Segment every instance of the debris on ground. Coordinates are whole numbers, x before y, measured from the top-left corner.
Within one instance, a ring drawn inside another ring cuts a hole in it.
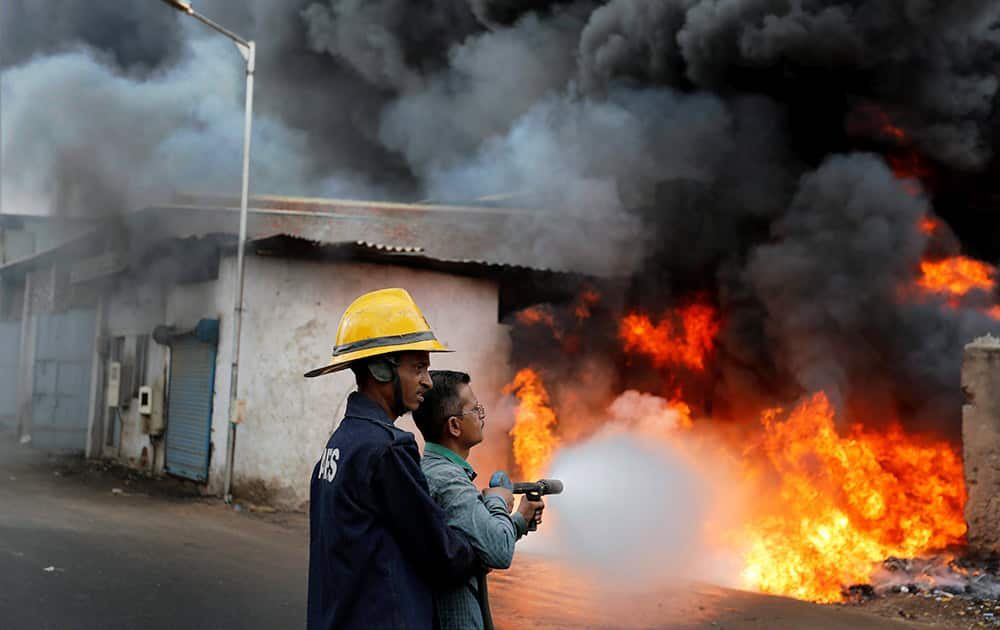
[[[885,561],[873,580],[874,585],[852,585],[843,589],[844,601],[839,605],[857,607],[889,618],[902,619],[957,629],[1000,628],[1000,556],[992,554],[984,557],[956,558],[952,556],[935,557],[915,560],[892,558]]]

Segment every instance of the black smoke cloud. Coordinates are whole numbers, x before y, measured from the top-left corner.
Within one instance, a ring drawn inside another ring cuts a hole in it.
[[[173,60],[183,38],[180,23],[166,10],[152,11],[152,2],[91,2],[75,0],[48,0],[41,2],[26,0],[6,0],[0,7],[0,66],[7,68],[24,63],[37,56],[53,54],[86,46],[105,58],[109,64],[133,73],[146,73]]]
[[[989,0],[841,0],[608,0],[423,0],[251,0],[205,0],[197,8],[259,43],[252,189],[256,192],[466,202],[488,197],[548,211],[511,224],[502,242],[532,241],[537,260],[592,273],[634,273],[628,291],[611,301],[652,311],[699,291],[726,310],[718,396],[752,389],[765,396],[824,387],[848,407],[863,382],[916,415],[942,409],[949,421],[958,416],[945,393],[956,391],[960,342],[992,326],[977,310],[900,302],[895,289],[913,280],[926,239],[916,227],[935,199],[933,188],[915,197],[895,180],[877,153],[900,148],[917,150],[941,172],[962,174],[963,188],[994,188],[1000,4]],[[241,61],[226,41],[157,1],[10,0],[1,7],[4,210],[101,213],[126,211],[179,190],[231,193],[237,191],[242,101]],[[850,126],[860,110],[882,112],[909,137],[901,146],[876,125]],[[582,234],[565,227],[567,215],[591,227]],[[608,346],[594,343],[594,358]]]
[[[849,377],[867,378],[890,371],[889,357],[879,357],[876,345],[850,343],[857,333],[874,338],[892,335],[893,316],[885,317],[884,308],[895,308],[897,291],[911,280],[926,247],[926,238],[916,227],[927,208],[923,200],[907,195],[901,184],[878,157],[859,155],[834,157],[803,177],[786,213],[773,224],[773,241],[754,249],[747,270],[748,278],[768,313],[769,338],[791,373],[806,391],[826,390],[835,395],[846,388]]]

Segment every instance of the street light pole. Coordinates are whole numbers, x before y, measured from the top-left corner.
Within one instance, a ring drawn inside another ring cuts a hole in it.
[[[238,384],[241,334],[244,292],[245,258],[244,253],[247,235],[250,153],[251,148],[253,93],[256,49],[254,41],[244,39],[194,10],[189,2],[182,0],[161,0],[173,8],[193,17],[233,41],[246,62],[246,84],[239,230],[234,294],[232,356],[228,413],[228,427],[224,494],[225,502],[230,503],[232,499],[232,484],[234,463],[236,428],[241,415],[240,410],[241,404],[238,398]]]

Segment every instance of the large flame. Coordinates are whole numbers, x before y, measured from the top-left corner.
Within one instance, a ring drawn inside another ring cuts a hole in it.
[[[960,453],[948,443],[905,434],[898,425],[879,418],[880,431],[861,423],[839,430],[833,407],[822,391],[804,400],[788,413],[776,408],[762,414],[753,431],[741,422],[726,428],[696,419],[680,388],[671,383],[668,398],[649,401],[646,415],[633,403],[629,427],[669,441],[697,470],[705,452],[737,466],[739,493],[754,496],[752,508],[729,520],[714,518],[704,524],[706,540],[738,553],[742,561],[741,581],[749,589],[819,602],[840,601],[845,586],[869,582],[880,564],[889,557],[917,557],[963,543],[965,491]],[[669,311],[657,322],[637,312],[622,319],[618,332],[625,352],[646,354],[657,367],[688,369],[697,379],[705,376],[721,325],[717,310],[703,303],[694,303]],[[519,399],[512,431],[514,458],[525,479],[540,477],[560,445],[557,417],[541,379],[533,369],[523,369],[505,390]],[[997,270],[971,259],[955,258],[926,265],[917,290],[954,297],[975,289],[992,289]],[[929,216],[921,226],[928,233],[941,228],[941,223]],[[990,313],[1000,318],[1000,306]],[[662,422],[668,410],[671,422]],[[587,437],[579,431],[573,440]]]
[[[911,557],[961,542],[965,532],[963,509],[965,498],[961,457],[947,443],[917,442],[895,427],[882,434],[868,431],[856,424],[846,436],[839,436],[834,424],[834,412],[825,395],[820,392],[796,407],[782,422],[777,411],[762,415],[763,433],[747,452],[753,466],[765,460],[768,470],[779,478],[778,503],[746,528],[750,545],[742,575],[747,588],[821,602],[839,601],[843,585],[867,583],[876,565],[890,556]]]
[[[513,442],[513,450],[515,462],[518,466],[524,479],[531,480],[539,479],[559,442],[555,434],[556,416],[549,404],[549,396],[539,375],[532,369],[526,368],[519,371],[512,382],[504,390],[504,394],[514,394],[519,401],[515,414],[515,423],[510,432]]]
[[[743,568],[740,574],[744,588],[819,602],[840,601],[845,586],[868,582],[881,563],[889,557],[918,557],[962,542],[966,531],[963,513],[965,497],[961,456],[950,444],[907,436],[897,425],[877,433],[858,423],[842,434],[835,425],[833,408],[824,393],[818,393],[800,403],[788,415],[778,408],[761,414],[759,433],[728,444],[713,438],[712,443],[726,459],[742,462],[743,478],[755,483],[755,507],[742,521],[720,526],[719,522],[705,523],[706,535],[742,549]],[[513,436],[514,457],[525,479],[539,478],[560,444],[556,433],[557,419],[538,373],[524,368],[505,390],[519,399]],[[688,444],[695,456],[702,437],[686,403],[660,401],[676,418],[671,426],[655,423],[682,453]]]
[[[626,316],[621,322],[619,333],[624,342],[625,352],[637,352],[650,356],[656,366],[681,366],[697,370],[703,370],[706,358],[711,352],[720,326],[716,312],[710,305],[695,303],[668,312],[655,326],[648,316],[636,313]]]
[[[996,268],[986,263],[962,256],[956,256],[936,261],[922,261],[920,267],[922,275],[918,281],[919,285],[927,291],[955,296],[961,296],[973,290],[981,290],[990,291],[994,289],[997,272]]]

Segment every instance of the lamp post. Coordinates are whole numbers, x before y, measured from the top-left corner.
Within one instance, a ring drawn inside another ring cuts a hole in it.
[[[161,0],[172,8],[191,16],[233,41],[246,63],[246,83],[240,211],[235,294],[233,314],[233,340],[228,417],[229,415],[224,492],[225,502],[230,503],[232,498],[231,491],[234,461],[236,430],[239,409],[238,390],[239,361],[244,289],[244,251],[246,242],[248,203],[254,74],[255,70],[255,42],[244,39],[194,10],[189,2],[182,0]]]

